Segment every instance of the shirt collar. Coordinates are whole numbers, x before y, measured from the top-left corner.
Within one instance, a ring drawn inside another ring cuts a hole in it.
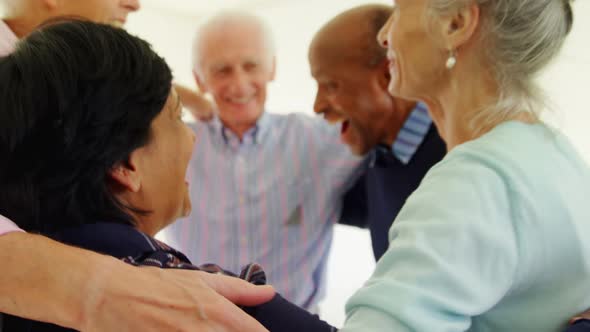
[[[396,139],[391,147],[392,152],[402,163],[407,165],[413,157],[425,138],[432,124],[432,120],[429,116],[427,106],[419,101],[412,111],[401,128]]]
[[[250,146],[260,144],[264,139],[270,128],[269,121],[270,123],[269,115],[264,111],[256,123],[256,124],[245,133],[241,142],[236,134],[233,133],[230,129],[223,125],[218,115],[215,115],[213,119],[210,122],[210,126],[214,132],[214,134],[226,144],[236,149],[242,146]]]
[[[18,41],[17,37],[14,33],[3,20],[0,20],[0,56],[6,56],[13,52],[15,46]]]

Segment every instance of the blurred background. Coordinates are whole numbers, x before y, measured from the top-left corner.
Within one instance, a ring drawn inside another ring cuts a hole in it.
[[[166,58],[173,69],[177,82],[195,87],[191,71],[191,46],[195,30],[203,18],[223,8],[237,8],[254,12],[267,21],[273,30],[278,50],[276,80],[269,88],[268,111],[281,113],[302,112],[311,114],[316,86],[310,75],[307,60],[307,49],[315,32],[327,21],[340,12],[360,4],[373,3],[392,4],[392,1],[332,0],[217,0],[213,1],[193,0],[142,0],[142,11],[129,17],[128,30],[151,42],[157,51]],[[539,79],[553,101],[553,109],[546,113],[547,121],[560,128],[572,139],[582,154],[590,161],[590,108],[586,99],[590,94],[590,20],[583,20],[590,16],[590,0],[574,0],[575,22],[573,31],[562,55]],[[368,231],[337,225],[328,270],[328,295],[320,307],[322,318],[337,326],[341,326],[344,319],[344,305],[348,297],[370,276],[374,263]],[[350,265],[356,267],[351,273]]]
[[[344,10],[357,5],[369,3],[380,3],[391,4],[391,1],[329,0],[142,0],[142,8],[139,13],[131,15],[127,27],[129,31],[149,41],[160,55],[165,57],[174,72],[177,82],[195,88],[191,71],[191,46],[194,32],[202,19],[223,8],[237,8],[254,12],[266,20],[272,28],[278,45],[277,76],[269,90],[268,111],[281,113],[302,112],[311,114],[316,85],[310,76],[307,61],[307,49],[313,35],[327,20]],[[590,0],[574,0],[575,26],[561,57],[539,79],[553,102],[553,108],[546,113],[546,120],[570,137],[583,155],[590,163],[590,108],[586,99],[590,91],[590,20],[583,20],[590,16]],[[328,271],[328,294],[321,306],[321,316],[334,325],[341,326],[344,319],[344,305],[347,299],[369,276],[375,266],[368,232],[337,225]],[[351,273],[350,265],[356,267]]]

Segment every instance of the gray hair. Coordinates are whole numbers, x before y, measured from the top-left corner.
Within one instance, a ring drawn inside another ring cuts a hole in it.
[[[265,50],[270,58],[274,57],[276,53],[276,47],[272,32],[268,24],[259,17],[251,13],[238,10],[224,10],[206,20],[197,30],[193,43],[193,68],[197,73],[201,74],[201,65],[203,60],[201,54],[204,42],[209,34],[228,26],[248,26],[257,28],[262,35],[265,45]]]
[[[570,0],[430,0],[430,15],[444,16],[455,13],[459,9],[474,2],[479,5],[482,23],[482,40],[487,58],[492,64],[500,90],[500,99],[496,105],[488,105],[474,121],[479,122],[478,126],[498,123],[518,113],[527,112],[538,119],[539,113],[547,103],[542,91],[535,82],[535,76],[556,57],[573,25],[573,15]]]

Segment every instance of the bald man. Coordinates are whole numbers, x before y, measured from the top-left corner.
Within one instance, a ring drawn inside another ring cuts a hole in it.
[[[446,149],[423,104],[391,97],[387,89],[390,79],[386,51],[376,42],[376,36],[391,14],[391,6],[375,5],[366,5],[348,10],[329,21],[314,37],[309,50],[309,59],[312,75],[318,84],[314,110],[329,122],[342,124],[341,138],[356,155],[371,153],[370,160],[364,174],[346,195],[341,223],[370,228],[374,255],[377,261],[388,248],[388,231],[408,196],[416,189],[427,171],[445,156]]]
[[[140,269],[125,264],[112,258],[65,246],[40,236],[24,233],[12,222],[0,215],[0,259],[2,266],[0,277],[0,312],[56,324],[78,330],[89,331],[265,331],[262,326],[215,291],[243,305],[259,304],[270,300],[275,292],[269,288],[259,288],[241,280],[191,271],[163,271],[151,268]],[[86,17],[91,20],[120,26],[124,24],[129,13],[139,10],[139,0],[3,0],[5,17],[0,22],[0,58],[10,54],[19,39],[27,35],[40,24],[49,18],[66,15]],[[2,326],[0,313],[0,331]]]

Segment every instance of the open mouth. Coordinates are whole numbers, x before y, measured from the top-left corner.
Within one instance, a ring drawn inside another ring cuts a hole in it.
[[[350,122],[347,118],[346,120],[343,120],[341,124],[341,135],[344,135],[348,130],[350,126]]]

